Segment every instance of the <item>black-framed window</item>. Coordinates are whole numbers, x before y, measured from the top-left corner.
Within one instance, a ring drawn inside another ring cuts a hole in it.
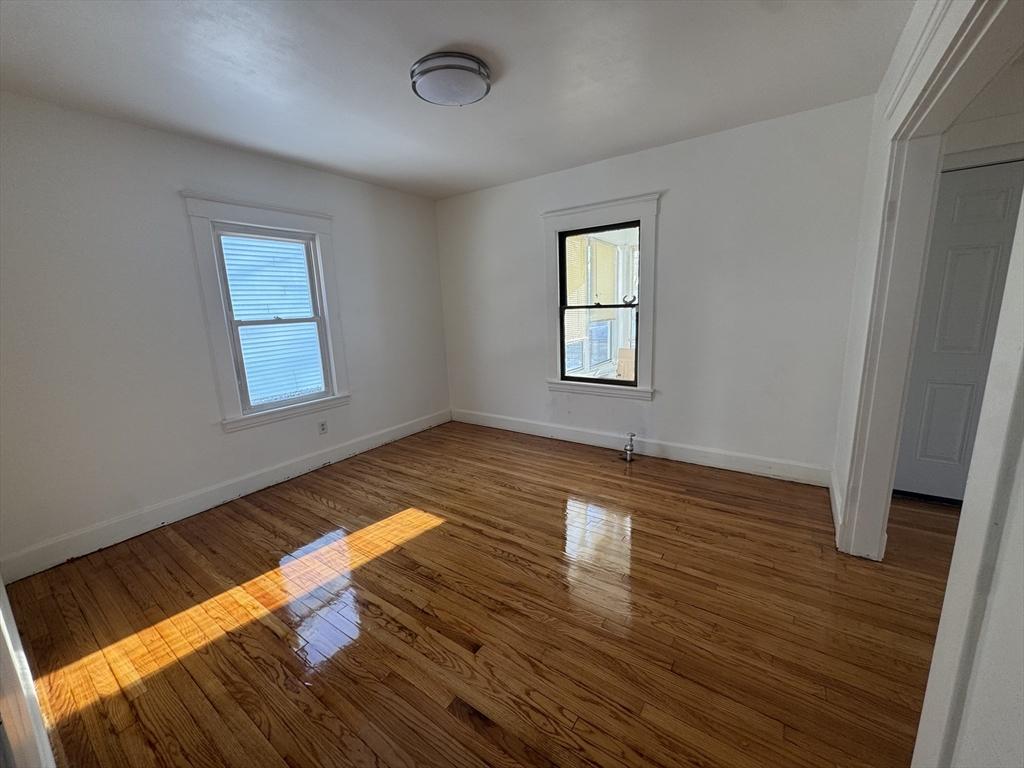
[[[640,221],[628,221],[583,229],[559,232],[559,305],[561,380],[637,386],[637,327],[639,302],[639,265]]]

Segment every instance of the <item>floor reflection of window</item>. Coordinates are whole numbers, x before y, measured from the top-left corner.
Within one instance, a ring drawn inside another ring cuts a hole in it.
[[[566,501],[565,516],[565,553],[567,561],[567,578],[572,598],[598,614],[619,622],[628,622],[631,612],[631,598],[629,586],[620,578],[631,573],[631,518],[629,514],[616,511],[578,499],[571,498]]]
[[[347,543],[335,533],[322,536],[283,559],[275,573],[280,589],[293,597],[283,608],[293,616],[296,634],[323,656],[329,659],[356,641],[360,633],[360,622],[355,593],[350,574],[345,570],[339,574],[320,558],[329,552],[335,559],[347,560]]]
[[[288,610],[294,619],[297,637],[306,645],[327,659],[356,642],[360,637],[359,607],[352,575],[358,568],[414,538],[443,524],[445,519],[419,509],[410,507],[354,531],[339,529],[325,534],[281,559],[278,568],[257,577],[253,583],[270,577],[274,588],[275,610]]]

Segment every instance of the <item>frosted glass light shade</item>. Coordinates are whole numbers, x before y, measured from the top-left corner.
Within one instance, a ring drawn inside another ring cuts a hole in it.
[[[412,66],[410,73],[413,91],[422,99],[433,104],[448,106],[461,106],[474,103],[484,98],[490,90],[490,72],[487,64],[477,57],[457,52],[439,52],[423,57]]]

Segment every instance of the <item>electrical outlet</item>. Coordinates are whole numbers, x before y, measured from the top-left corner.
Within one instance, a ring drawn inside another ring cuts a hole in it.
[[[327,434],[328,430],[327,421],[320,421],[318,427],[318,432],[322,435]]]

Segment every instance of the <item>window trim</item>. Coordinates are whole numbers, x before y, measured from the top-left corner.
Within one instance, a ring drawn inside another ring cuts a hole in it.
[[[654,394],[653,382],[655,283],[657,216],[661,191],[646,194],[549,211],[542,214],[544,225],[544,250],[547,277],[548,333],[547,349],[548,389],[554,392],[597,395],[652,401]],[[637,309],[636,383],[611,383],[607,380],[590,380],[579,377],[563,378],[561,348],[562,330],[561,253],[562,233],[591,229],[604,229],[618,222],[632,223],[638,221],[640,225],[640,299]]]
[[[223,431],[231,432],[346,404],[350,399],[337,300],[337,283],[334,270],[330,216],[321,214],[204,197],[190,192],[182,192],[190,222],[203,306],[203,317],[207,332]],[[307,250],[307,259],[319,260],[310,266],[312,299],[318,310],[325,390],[312,396],[252,407],[243,391],[246,386],[234,322],[228,303],[228,293],[223,259],[220,254],[219,233],[226,232],[244,233],[247,228],[254,233],[266,236],[268,230],[294,234],[296,239],[308,238],[311,245]]]

